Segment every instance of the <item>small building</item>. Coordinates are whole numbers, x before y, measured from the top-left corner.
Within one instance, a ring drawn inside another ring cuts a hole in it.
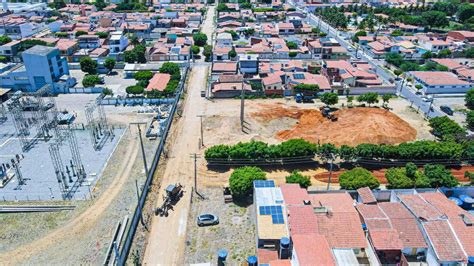
[[[413,71],[408,73],[409,76],[413,77],[415,84],[420,84],[425,94],[440,94],[447,93],[445,94],[454,93],[452,94],[461,93],[465,93],[471,88],[472,84],[468,81],[462,80],[454,74],[449,72],[435,71]]]
[[[259,55],[255,54],[240,54],[238,55],[239,61],[239,69],[242,74],[258,74],[259,68]]]
[[[101,42],[99,36],[95,35],[82,35],[78,37],[77,38],[80,49],[93,49],[98,48],[101,46]]]
[[[108,42],[110,53],[112,54],[116,54],[121,52],[125,50],[128,45],[128,38],[120,31],[115,31],[110,34],[109,43]]]
[[[150,91],[155,90],[162,92],[164,91],[171,77],[170,74],[164,73],[156,73],[149,82],[148,86],[146,87],[146,91]]]

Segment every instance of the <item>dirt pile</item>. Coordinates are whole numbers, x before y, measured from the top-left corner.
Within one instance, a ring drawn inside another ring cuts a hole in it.
[[[295,107],[286,107],[280,104],[262,104],[259,111],[252,113],[252,116],[258,121],[264,123],[272,120],[290,117],[299,121],[289,129],[280,131],[276,133],[276,137],[281,140],[286,140],[296,138],[301,138],[316,143],[332,143],[338,146],[344,145],[349,145],[354,146],[362,143],[385,144],[395,144],[403,142],[415,140],[417,134],[416,130],[403,120],[396,115],[387,110],[378,108],[358,108],[344,109],[334,112],[338,119],[335,123],[323,117],[320,111],[315,109],[302,109]]]

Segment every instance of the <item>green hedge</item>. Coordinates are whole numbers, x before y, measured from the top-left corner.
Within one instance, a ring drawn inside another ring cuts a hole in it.
[[[218,145],[208,148],[205,152],[205,157],[207,160],[220,159],[250,159],[255,160],[277,158],[299,157],[306,156],[317,155],[323,158],[329,158],[331,153],[335,154],[345,161],[351,161],[359,158],[376,159],[397,159],[416,160],[445,159],[449,160],[474,159],[474,141],[467,141],[463,143],[449,142],[423,141],[418,141],[393,145],[362,144],[352,147],[344,145],[338,148],[331,144],[324,144],[319,146],[301,139],[292,139],[277,145],[272,145],[259,141],[254,141],[232,145]]]

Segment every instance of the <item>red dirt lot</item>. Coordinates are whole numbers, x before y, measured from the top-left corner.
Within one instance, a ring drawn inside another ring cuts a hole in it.
[[[346,145],[354,146],[362,143],[383,144],[396,144],[415,140],[417,134],[416,130],[398,116],[387,110],[378,108],[361,107],[337,110],[334,113],[339,120],[333,122],[323,116],[319,110],[315,109],[301,109],[297,107],[286,107],[282,104],[260,104],[261,110],[251,114],[253,118],[262,123],[268,122],[272,120],[284,118],[292,118],[299,121],[289,129],[280,131],[276,133],[276,138],[282,141],[297,138],[301,138],[314,143],[332,143],[337,146]]]
[[[474,166],[463,166],[461,167],[454,167],[450,169],[455,178],[459,180],[461,182],[469,182],[469,179],[465,177],[464,176],[465,171],[474,172]],[[376,170],[371,170],[372,174],[378,179],[381,184],[387,184],[387,180],[385,177],[385,173],[386,169],[380,169]],[[327,183],[329,178],[329,172],[324,172],[314,176],[315,179],[319,181]],[[339,183],[339,175],[346,171],[346,169],[341,169],[341,170],[333,172],[331,180],[331,183]]]

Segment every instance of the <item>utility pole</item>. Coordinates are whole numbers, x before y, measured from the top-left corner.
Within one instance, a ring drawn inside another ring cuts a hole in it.
[[[201,115],[197,115],[197,117],[200,117],[200,129],[201,139],[200,146],[201,148],[204,147],[203,131],[203,117],[206,115],[202,114],[199,114]]]
[[[148,173],[148,169],[146,157],[144,149],[143,139],[142,138],[141,129],[140,125],[145,124],[146,126],[146,123],[142,122],[133,122],[135,123],[130,123],[130,125],[137,125],[140,142],[142,155],[144,164],[145,172],[145,173],[148,178],[149,171]]]
[[[333,168],[333,164],[335,159],[335,155],[333,153],[329,154],[331,155],[330,165],[330,169],[328,181],[327,190],[329,191],[331,183]]]
[[[241,107],[240,114],[241,130],[243,131],[244,115],[244,106],[245,96],[244,87],[242,87],[241,94]]]
[[[192,155],[191,153],[191,158],[195,159],[194,160],[194,191],[199,195],[197,188],[197,159],[201,157],[195,153],[193,153]]]

